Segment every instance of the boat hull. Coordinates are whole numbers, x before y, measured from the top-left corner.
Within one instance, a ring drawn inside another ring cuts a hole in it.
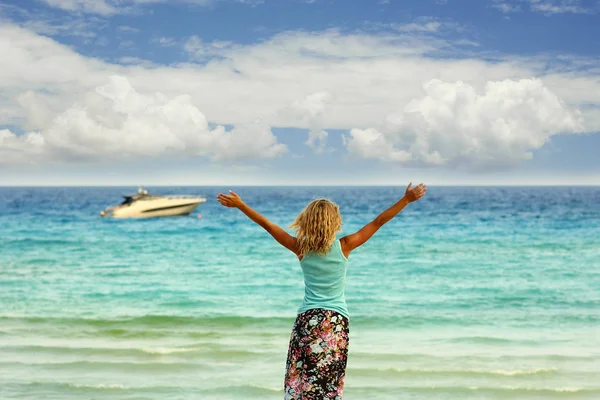
[[[142,201],[129,205],[123,205],[112,207],[104,211],[101,215],[114,218],[144,218],[167,217],[189,215],[202,203],[207,200],[201,199],[182,198],[184,199],[166,199],[158,201]]]

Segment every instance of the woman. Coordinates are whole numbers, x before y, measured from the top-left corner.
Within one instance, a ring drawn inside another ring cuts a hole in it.
[[[294,253],[300,261],[305,283],[305,295],[292,330],[286,365],[285,388],[285,399],[335,399],[342,400],[349,336],[349,317],[344,294],[348,257],[352,251],[366,242],[381,227],[395,216],[407,205],[426,195],[426,186],[421,184],[413,188],[410,183],[405,192],[405,196],[357,232],[336,240],[336,233],[341,232],[342,220],[338,205],[326,199],[317,199],[308,204],[291,226],[297,235],[292,236],[244,203],[236,193],[229,191],[230,195],[220,194],[216,198],[224,206],[238,209],[273,236],[280,244]]]

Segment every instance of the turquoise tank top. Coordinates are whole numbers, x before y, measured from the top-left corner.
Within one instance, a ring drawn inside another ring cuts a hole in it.
[[[300,262],[304,277],[305,287],[305,294],[303,302],[298,310],[298,314],[311,309],[320,308],[331,310],[338,312],[347,318],[349,318],[345,297],[345,284],[348,260],[343,254],[340,241],[336,239],[326,255],[322,256],[312,253],[304,256]]]

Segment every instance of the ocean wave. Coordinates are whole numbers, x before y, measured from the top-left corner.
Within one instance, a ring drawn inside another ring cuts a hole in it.
[[[102,396],[113,391],[121,391],[132,392],[136,394],[143,393],[153,394],[172,391],[179,392],[182,388],[176,385],[170,386],[139,385],[133,386],[125,385],[117,383],[82,383],[53,381],[35,381],[27,383],[11,384],[11,389],[19,391],[24,390],[27,394],[31,390],[57,390],[61,392],[75,391],[98,392],[97,395]]]
[[[99,339],[161,339],[165,338],[202,339],[218,339],[224,337],[225,333],[217,329],[204,331],[190,329],[186,330],[178,329],[175,327],[170,328],[140,327],[118,328],[71,327],[73,329],[66,331],[70,327],[57,326],[51,326],[37,333],[45,338],[64,338],[66,333],[70,338],[84,339],[88,338]],[[19,327],[9,332],[0,332],[0,336],[20,336],[21,329]],[[274,333],[262,332],[252,332],[252,337],[263,336],[272,336]]]
[[[44,361],[22,362],[0,362],[1,366],[13,367],[22,366],[29,368],[43,368],[44,370],[71,369],[76,369],[79,371],[105,369],[121,369],[129,371],[151,370],[154,371],[166,371],[173,370],[180,371],[184,369],[196,370],[201,369],[207,369],[211,367],[205,363],[183,362],[176,362],[152,361],[148,362],[140,361],[102,361],[98,360],[94,361],[80,360],[78,361]]]
[[[515,370],[494,370],[488,371],[472,370],[467,372],[478,374],[480,373],[482,374],[501,375],[510,376],[527,375],[550,374],[558,372],[558,368],[531,368],[533,369]]]
[[[407,315],[405,316],[352,316],[352,322],[353,326],[360,327],[371,327],[375,326],[380,327],[409,328],[428,326],[453,326],[457,325],[464,326],[469,326],[484,325],[488,323],[480,318],[474,318],[466,316],[454,317],[448,317],[436,315],[431,316]]]
[[[129,389],[125,386],[120,384],[66,384],[70,387],[78,388],[97,389]]]
[[[393,386],[383,387],[355,385],[347,388],[348,395],[352,390],[353,396],[359,398],[368,398],[378,394],[386,393],[396,395],[400,392],[410,395],[425,396],[444,394],[448,396],[463,396],[475,393],[486,396],[512,396],[509,398],[519,398],[530,395],[557,398],[571,398],[575,394],[595,396],[600,395],[600,387],[577,387],[573,386],[551,387],[503,386],[490,386],[486,387],[470,386]],[[181,392],[183,386],[177,385],[166,386],[140,385],[130,386],[117,383],[82,383],[47,381],[37,381],[17,385],[22,388],[30,388],[47,389],[51,388],[62,389],[99,391],[99,395],[108,391],[123,391],[139,393]],[[228,395],[235,399],[240,396],[253,398],[261,396],[271,396],[275,393],[282,392],[282,388],[263,384],[247,384],[245,385],[230,385],[217,387],[210,389],[203,389],[199,387],[185,385],[185,389],[192,390],[197,394],[213,394]]]
[[[81,244],[81,240],[71,240],[51,238],[30,238],[22,238],[8,239],[5,243],[8,245],[25,245],[29,246],[58,245]]]
[[[525,387],[470,387],[467,389],[475,391],[496,392],[509,392],[536,393],[540,394],[573,393],[596,393],[600,394],[600,388],[565,387],[547,388]]]
[[[253,329],[259,331],[263,331],[267,328],[291,329],[295,316],[284,317],[280,316],[264,316],[257,317],[229,315],[206,316],[147,315],[143,316],[104,318],[39,317],[20,316],[0,317],[0,322],[38,325],[63,326],[72,329],[80,327],[108,328],[119,329],[144,328],[210,328],[225,330],[233,328],[238,329]],[[373,317],[368,316],[354,316],[351,324],[357,328],[369,327],[380,327],[408,328],[432,325],[459,325],[466,326],[484,324],[482,320],[465,318],[451,318],[435,316],[430,317],[410,316]]]
[[[396,394],[400,391],[405,394],[413,394],[417,396],[429,396],[435,394],[443,394],[452,398],[461,398],[475,393],[479,395],[488,396],[510,396],[511,399],[517,399],[527,396],[544,396],[539,398],[565,398],[572,398],[573,394],[600,396],[600,387],[548,387],[514,386],[489,386],[485,387],[473,386],[416,386],[409,386],[378,387],[368,386],[353,386],[352,391],[354,396],[361,398],[385,393],[390,394]]]
[[[274,393],[281,392],[283,395],[283,387],[279,387],[256,384],[247,384],[245,385],[228,385],[206,390],[201,390],[202,394],[209,395],[215,395],[226,396],[229,398],[263,398],[268,396],[270,397],[274,395]],[[202,399],[202,396],[198,397]]]
[[[82,337],[101,338],[105,337],[109,338],[130,339],[155,339],[179,337],[200,338],[218,338],[222,336],[222,334],[215,332],[199,332],[164,329],[151,329],[147,330],[141,329],[134,329],[110,328],[108,329],[103,329],[81,330],[77,332],[77,337]]]
[[[432,375],[455,376],[485,375],[492,376],[517,376],[551,374],[557,373],[559,369],[551,367],[552,368],[536,368],[526,369],[504,370],[500,369],[496,370],[487,370],[473,369],[457,370],[435,369],[417,369],[409,368],[405,369],[397,368],[350,368],[351,372],[357,375],[364,375],[369,376],[377,374],[408,375]]]
[[[214,360],[229,359],[250,359],[264,357],[276,351],[270,349],[252,350],[248,350],[236,348],[228,348],[222,345],[203,343],[201,347],[196,346],[186,347],[110,347],[103,346],[95,347],[65,346],[42,346],[38,345],[10,346],[1,346],[0,349],[5,352],[10,351],[21,354],[34,354],[38,356],[44,353],[53,357],[63,356],[98,357],[121,357],[137,359],[144,356],[146,357],[142,359],[150,359],[162,356],[170,356],[178,358],[184,358],[189,360],[196,359],[210,359]],[[79,362],[87,362],[85,359]]]
[[[456,343],[468,343],[491,344],[500,344],[498,345],[507,344],[521,343],[524,344],[537,344],[541,341],[536,340],[522,339],[515,339],[499,337],[487,336],[467,336],[463,337],[458,337],[446,339],[439,339],[443,342]]]
[[[141,349],[142,352],[152,354],[158,354],[162,355],[180,353],[184,353],[201,351],[202,349],[198,347],[194,347],[190,348],[145,348]]]
[[[508,365],[525,362],[535,362],[539,364],[554,364],[557,362],[566,362],[570,361],[585,362],[595,362],[600,360],[600,356],[593,355],[573,354],[554,354],[550,353],[546,354],[540,353],[534,354],[504,355],[497,353],[492,353],[488,355],[476,354],[468,354],[458,355],[450,354],[446,355],[434,350],[430,353],[396,353],[389,351],[361,351],[359,348],[352,352],[352,358],[357,364],[364,363],[368,363],[372,360],[395,362],[402,361],[412,363],[419,363],[431,365],[439,365],[439,363],[454,363],[465,359],[471,362],[484,363],[489,363],[499,361],[504,365]]]
[[[273,392],[281,392],[282,390],[282,388],[278,386],[277,387],[273,386],[267,386],[261,385],[249,384],[248,386],[256,389]]]
[[[262,329],[266,327],[283,326],[291,328],[294,319],[290,317],[261,317],[239,316],[181,316],[159,315],[145,315],[147,316],[124,317],[111,319],[95,318],[42,317],[1,316],[0,320],[3,324],[14,323],[23,323],[37,325],[63,326],[72,328],[77,327],[115,328],[120,329],[135,327],[142,327],[163,328],[175,327],[179,328],[186,327],[219,328],[258,328]]]

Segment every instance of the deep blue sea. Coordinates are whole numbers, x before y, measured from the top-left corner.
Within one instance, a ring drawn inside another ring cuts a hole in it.
[[[209,199],[192,216],[142,220],[102,219],[98,214],[103,208],[120,202],[120,195],[135,192],[137,188],[0,188],[0,399],[282,399],[285,360],[290,332],[304,290],[298,259],[238,211],[221,207],[214,197],[226,187],[148,187],[152,194],[203,194]],[[425,198],[411,205],[350,256],[346,296],[351,315],[349,356],[344,400],[413,399],[600,399],[600,187],[430,187]],[[312,198],[327,197],[339,204],[344,218],[343,235],[353,232],[403,196],[404,187],[232,187],[251,206],[285,228]]]

